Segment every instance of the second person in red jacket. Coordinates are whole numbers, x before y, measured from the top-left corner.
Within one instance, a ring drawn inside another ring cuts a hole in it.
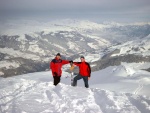
[[[82,56],[80,57],[81,61],[82,62],[73,62],[73,64],[79,67],[79,74],[74,78],[73,82],[73,86],[76,86],[77,84],[77,80],[83,79],[85,84],[85,87],[88,88],[89,88],[88,80],[90,79],[91,71],[91,69],[89,63],[86,62],[84,56]]]

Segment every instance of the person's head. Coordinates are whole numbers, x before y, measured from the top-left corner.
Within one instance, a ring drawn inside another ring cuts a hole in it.
[[[60,59],[61,58],[61,54],[59,53],[57,53],[56,56],[57,59]]]
[[[84,56],[82,56],[80,57],[81,61],[81,62],[85,62],[85,60]]]

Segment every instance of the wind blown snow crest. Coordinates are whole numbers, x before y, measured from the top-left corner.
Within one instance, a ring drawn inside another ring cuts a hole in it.
[[[37,113],[71,113],[126,113],[149,113],[150,111],[150,98],[149,98],[145,96],[140,96],[132,94],[126,93],[117,93],[106,90],[104,90],[96,88],[91,88],[87,89],[82,87],[71,87],[70,85],[66,85],[62,83],[55,87],[52,82],[52,77],[47,75],[51,72],[45,72],[43,73],[36,73],[18,76],[4,79],[5,78],[0,78],[1,82],[0,89],[0,112],[3,113]]]

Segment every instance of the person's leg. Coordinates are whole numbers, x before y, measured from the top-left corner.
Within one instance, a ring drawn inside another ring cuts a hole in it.
[[[55,76],[53,76],[53,85],[57,86],[56,85],[57,83],[57,77]]]
[[[57,84],[61,82],[60,81],[61,76],[57,76]]]
[[[88,79],[88,77],[83,77],[84,83],[86,88],[89,88]]]
[[[77,86],[77,80],[81,79],[83,77],[79,74],[74,78],[72,86]]]
[[[60,81],[60,77],[62,76],[53,76],[54,80],[54,85],[56,86]]]

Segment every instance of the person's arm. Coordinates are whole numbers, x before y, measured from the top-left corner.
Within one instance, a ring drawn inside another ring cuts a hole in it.
[[[90,63],[87,63],[88,67],[87,70],[89,74],[89,78],[91,75],[91,68],[89,64]]]
[[[53,70],[54,64],[51,60],[50,65],[50,69]]]
[[[55,70],[55,64],[52,60],[50,63],[50,68],[52,71],[53,76],[57,75],[56,71]]]
[[[81,62],[73,62],[74,65],[79,66],[80,66]]]
[[[67,60],[62,60],[62,65],[68,64],[70,62]]]

